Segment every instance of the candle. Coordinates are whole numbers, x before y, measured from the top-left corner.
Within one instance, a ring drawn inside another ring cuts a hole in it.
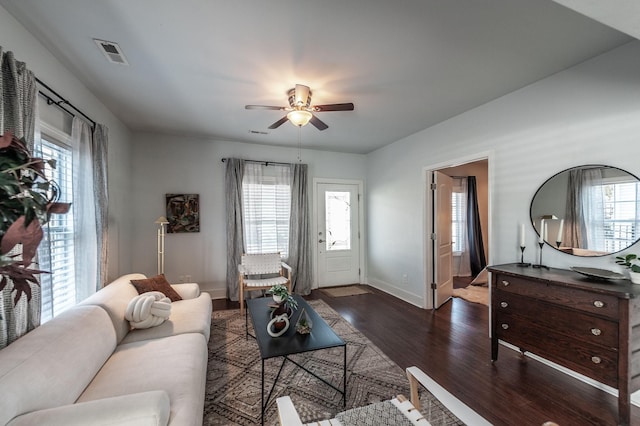
[[[541,219],[539,233],[539,237],[538,241],[539,243],[543,243],[544,242],[544,238],[545,220],[543,219]]]
[[[561,219],[560,221],[558,233],[556,240],[556,242],[562,242],[563,240],[562,236],[563,232],[564,219]]]
[[[525,225],[523,224],[521,224],[520,231],[520,247],[525,247]]]

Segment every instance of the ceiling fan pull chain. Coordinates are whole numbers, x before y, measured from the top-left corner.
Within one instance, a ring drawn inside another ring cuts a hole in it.
[[[299,163],[302,163],[301,152],[301,132],[302,126],[297,126],[298,128],[298,158],[297,158]]]

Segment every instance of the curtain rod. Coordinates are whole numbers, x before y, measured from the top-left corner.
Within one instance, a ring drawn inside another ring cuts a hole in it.
[[[266,166],[270,165],[268,164],[279,165],[290,165],[294,163],[288,163],[272,161],[249,160],[244,160],[245,162],[254,163],[263,164]],[[221,161],[224,163],[226,160],[226,158],[222,158]]]
[[[96,122],[79,109],[38,78],[36,76],[36,82],[46,89],[61,100],[55,101],[51,96],[39,89],[39,94],[43,96],[47,101],[47,105],[55,105],[75,118],[75,114],[63,106],[67,105],[81,115],[87,120],[91,123],[93,129],[95,130]]]

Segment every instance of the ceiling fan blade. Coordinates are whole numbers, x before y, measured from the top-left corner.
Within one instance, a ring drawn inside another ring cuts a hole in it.
[[[317,129],[321,131],[326,129],[329,127],[324,122],[319,119],[318,119],[314,114],[310,120],[310,123],[314,125]]]
[[[271,129],[275,129],[277,128],[287,121],[289,121],[288,120],[287,116],[284,116],[284,117],[274,123],[270,126],[267,128]]]
[[[350,111],[354,110],[354,103],[342,103],[338,104],[314,105],[313,110],[317,112],[334,111]]]
[[[268,110],[285,110],[285,107],[272,106],[258,105],[245,105],[245,109],[249,109]]]

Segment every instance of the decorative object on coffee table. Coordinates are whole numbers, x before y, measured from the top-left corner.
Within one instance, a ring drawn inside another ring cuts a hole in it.
[[[312,327],[313,327],[313,323],[307,314],[307,313],[304,307],[300,313],[298,320],[296,323],[296,332],[305,335],[311,333]]]
[[[289,292],[288,287],[283,284],[278,284],[271,287],[267,292],[267,294],[271,294],[275,303],[280,306],[282,306],[281,310],[286,311],[288,307],[292,310],[297,310],[297,302]]]
[[[279,337],[285,333],[286,333],[290,325],[289,316],[285,313],[274,316],[271,320],[267,325],[267,333],[272,337]]]

